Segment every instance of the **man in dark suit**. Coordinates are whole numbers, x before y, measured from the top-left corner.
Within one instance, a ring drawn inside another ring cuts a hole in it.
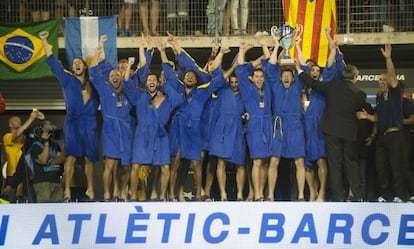
[[[359,144],[357,139],[358,121],[356,113],[364,108],[366,99],[366,94],[355,85],[358,74],[358,69],[352,65],[347,65],[342,72],[342,80],[337,80],[326,82],[315,80],[297,66],[298,73],[302,81],[311,88],[326,95],[327,102],[325,110],[320,123],[320,130],[325,133],[327,150],[328,164],[333,201],[345,201],[345,191],[343,180],[343,171],[354,195],[354,200],[360,201],[362,198],[360,183],[360,174],[358,164],[358,158]]]

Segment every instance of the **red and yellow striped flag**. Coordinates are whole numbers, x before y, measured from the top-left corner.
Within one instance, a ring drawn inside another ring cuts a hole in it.
[[[321,66],[325,66],[329,50],[328,41],[324,33],[325,27],[331,27],[331,36],[333,37],[336,32],[336,5],[335,0],[283,0],[283,7],[285,19],[288,24],[295,27],[299,24],[303,26],[302,49],[305,59],[313,59]]]

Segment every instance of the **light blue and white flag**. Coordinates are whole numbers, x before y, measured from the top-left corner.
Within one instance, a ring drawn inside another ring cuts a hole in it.
[[[87,17],[72,17],[65,18],[65,45],[68,63],[72,63],[73,59],[77,57],[81,57],[86,60],[87,64],[89,65],[91,58],[94,56],[96,47],[99,45],[100,36],[105,34],[109,37],[105,43],[104,48],[106,60],[110,62],[115,69],[117,66],[117,35],[116,16],[89,16]]]

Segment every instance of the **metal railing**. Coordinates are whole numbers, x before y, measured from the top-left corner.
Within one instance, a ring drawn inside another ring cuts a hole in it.
[[[269,30],[271,26],[283,24],[284,20],[281,0],[199,0],[195,1],[189,0],[138,0],[136,4],[124,4],[122,0],[60,0],[52,1],[44,6],[35,3],[38,1],[16,0],[1,0],[0,5],[0,22],[22,22],[57,16],[118,15],[119,31],[119,36],[135,36],[143,32],[146,34],[165,35],[168,30],[179,36],[228,35],[254,34],[258,31]],[[401,32],[414,32],[414,1],[408,0],[343,0],[337,2],[337,34],[392,31]],[[247,26],[245,31],[235,29],[231,22],[231,16],[238,12],[238,26],[243,26],[243,19],[247,16]],[[232,3],[235,6],[233,12],[231,7]],[[247,8],[241,5],[247,3]],[[214,27],[211,22],[218,25]],[[234,4],[238,2],[238,7]]]

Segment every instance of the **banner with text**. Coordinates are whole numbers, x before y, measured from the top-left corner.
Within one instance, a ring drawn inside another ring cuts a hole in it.
[[[247,202],[220,202],[204,203],[198,202],[176,203],[136,203],[80,203],[58,204],[20,204],[0,205],[0,248],[160,248],[316,248],[414,248],[414,211],[413,204],[379,203],[343,203]]]

